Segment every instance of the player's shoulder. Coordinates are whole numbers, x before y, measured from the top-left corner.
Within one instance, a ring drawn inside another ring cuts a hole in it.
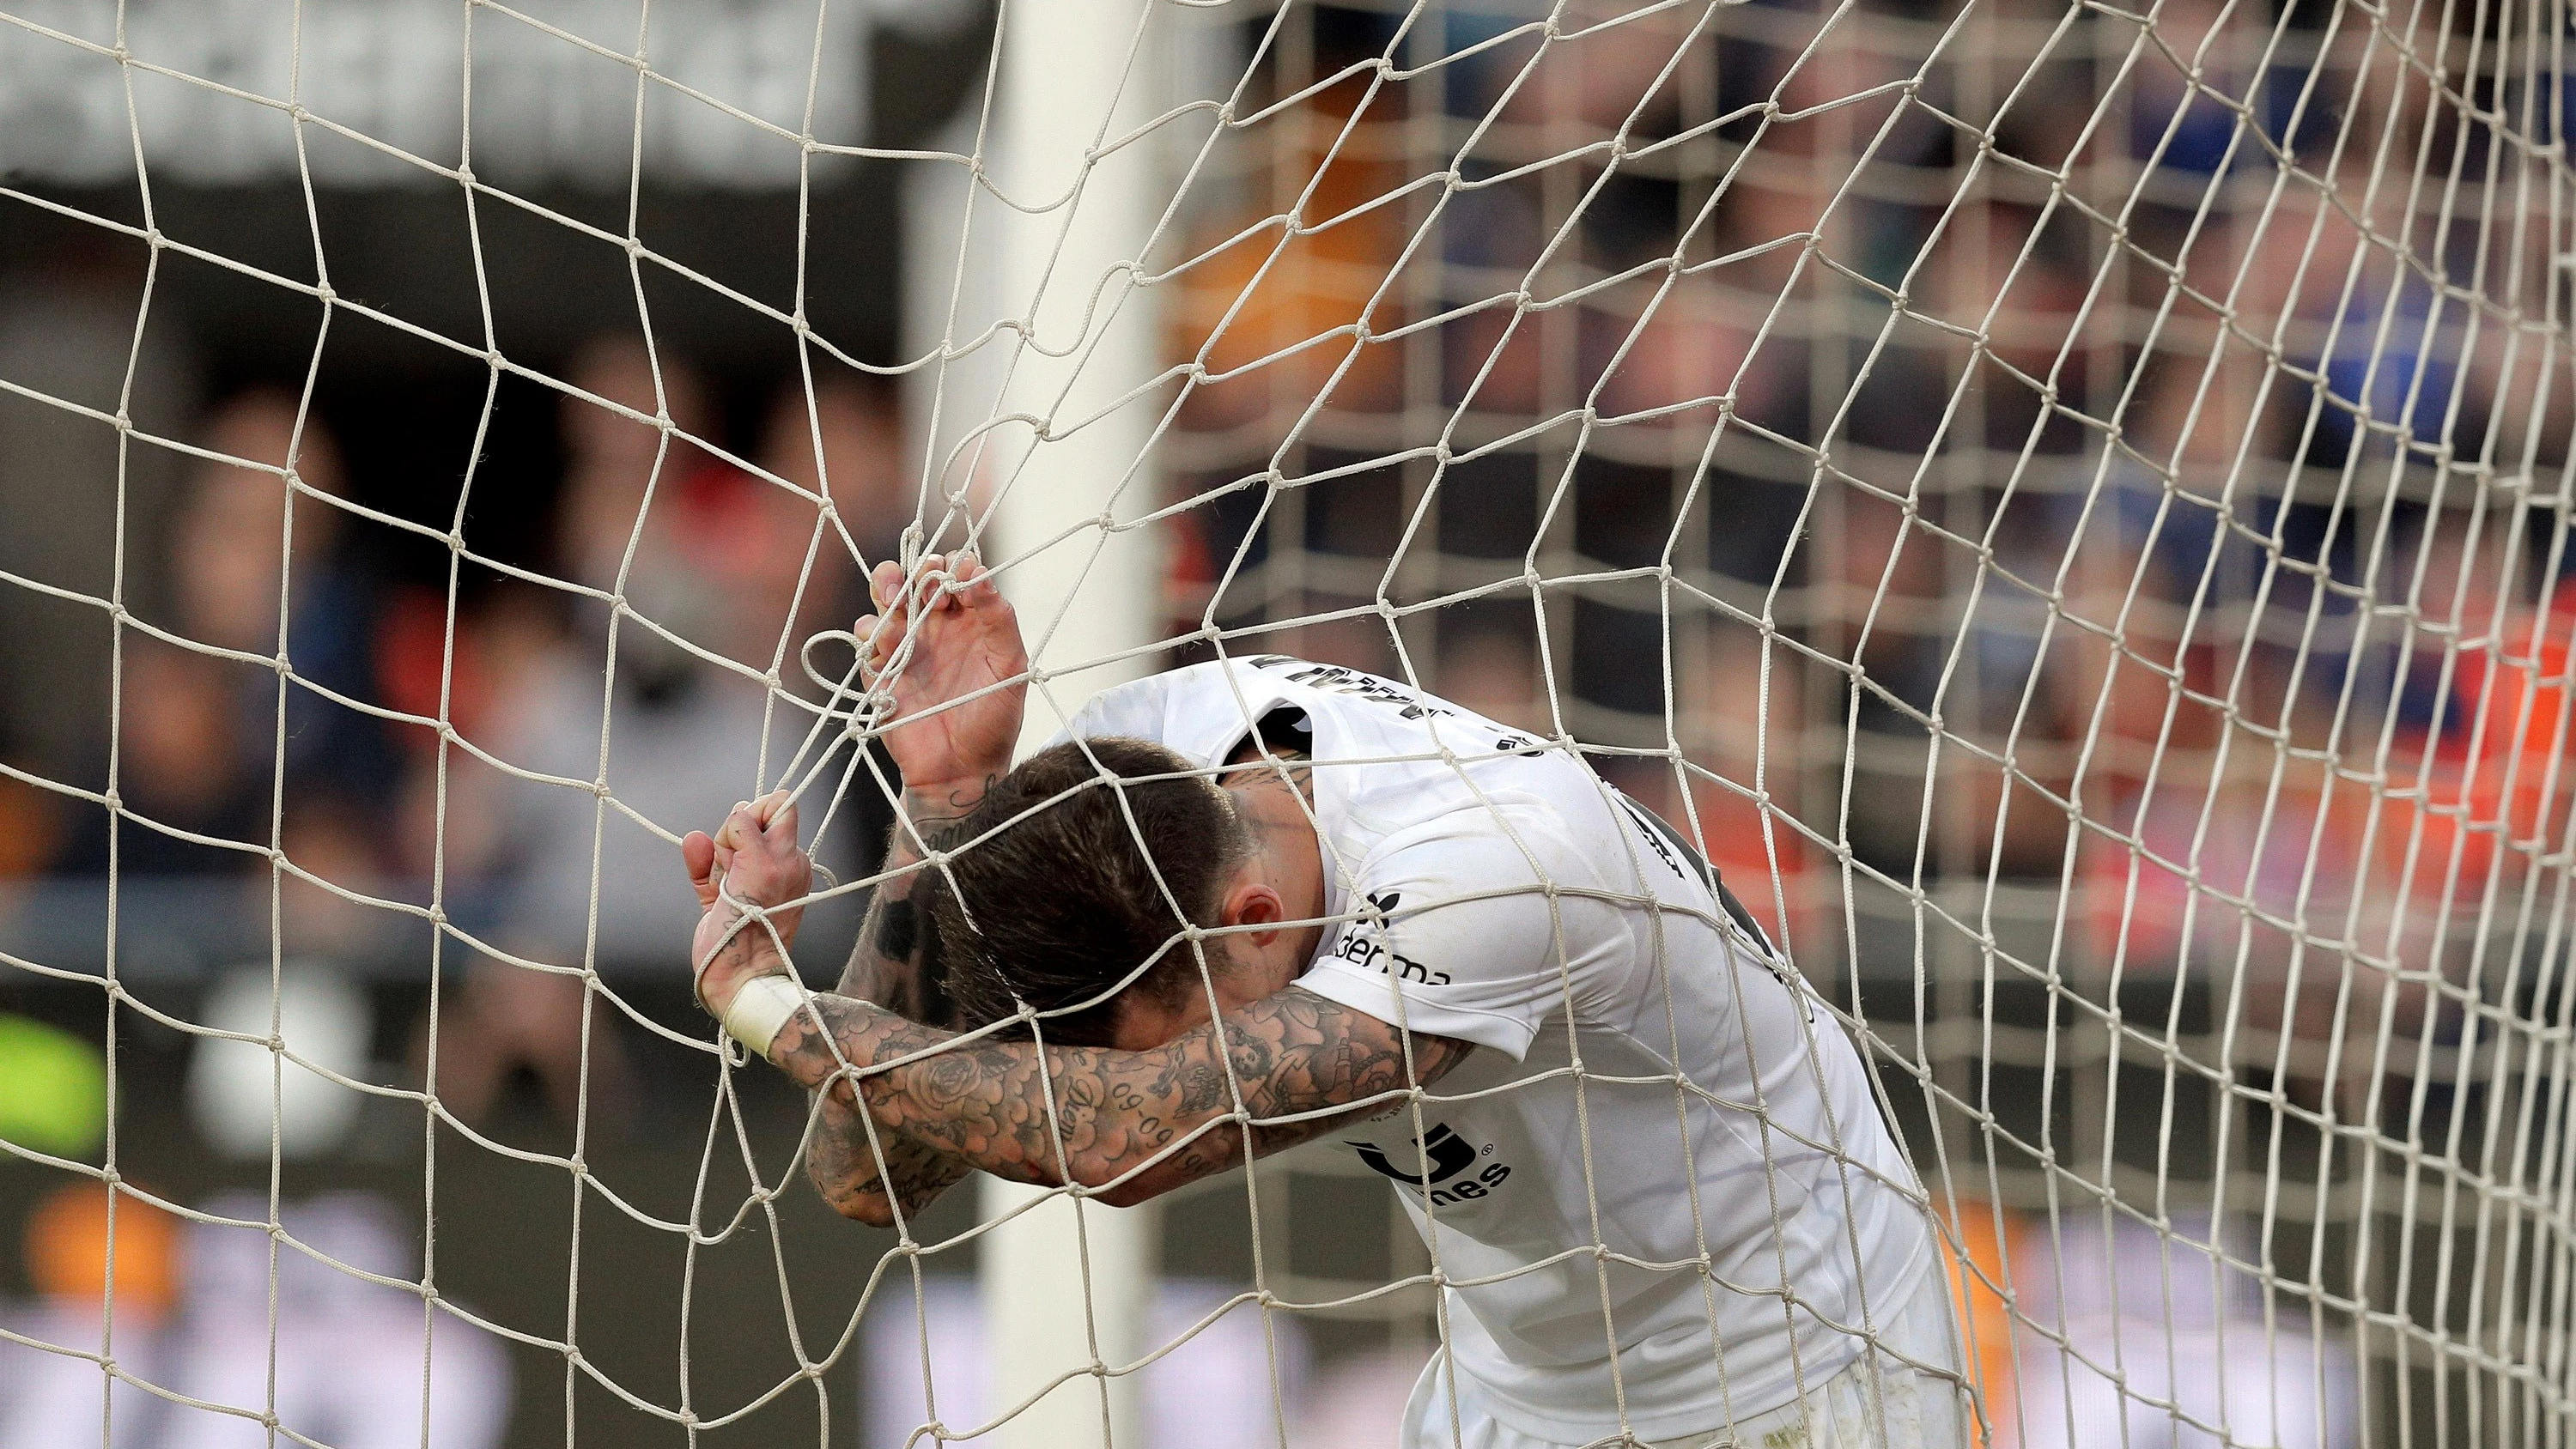
[[[1134,733],[1181,745],[1172,735],[1208,730],[1237,737],[1275,710],[1288,706],[1335,715],[1354,708],[1405,723],[1464,716],[1462,710],[1410,686],[1346,666],[1319,663],[1279,653],[1228,657],[1179,667],[1106,688],[1084,705],[1071,722],[1073,734]]]
[[[1368,874],[1393,875],[1421,872],[1476,880],[1488,886],[1517,885],[1591,887],[1599,871],[1597,832],[1587,831],[1580,800],[1547,776],[1558,773],[1530,760],[1514,762],[1508,771],[1473,771],[1466,788],[1419,793],[1420,807],[1382,836],[1370,854]]]
[[[1312,661],[1284,654],[1265,654],[1227,661],[1241,679],[1262,681],[1257,687],[1263,692],[1309,699],[1330,707],[1360,710],[1383,722],[1420,726],[1444,719],[1475,719],[1468,712],[1415,686],[1355,667]]]
[[[1244,659],[1222,659],[1187,665],[1114,685],[1098,692],[1073,715],[1059,737],[1120,735],[1156,741],[1204,765],[1219,762],[1240,738],[1283,699],[1276,678],[1248,668]]]
[[[1240,700],[1248,695],[1272,692],[1289,676],[1278,668],[1279,662],[1298,662],[1276,655],[1220,658],[1175,667],[1103,688],[1086,703],[1083,713],[1129,709],[1140,703],[1151,702],[1154,707],[1200,706]]]

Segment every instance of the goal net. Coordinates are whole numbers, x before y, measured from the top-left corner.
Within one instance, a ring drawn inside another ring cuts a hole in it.
[[[1031,648],[1030,744],[1107,685],[1199,660],[1279,654],[1383,676],[1579,758],[1704,854],[1864,1063],[1933,1223],[1981,1445],[2555,1445],[2575,1440],[2576,1140],[2570,1129],[2571,711],[2568,70],[2563,5],[2295,0],[1208,3],[0,0],[0,234],[0,322],[0,1086],[0,1226],[24,1224],[25,1269],[0,1283],[0,1441],[56,1444],[1051,1443],[1310,1445],[1393,1441],[1408,1388],[1458,1332],[1446,1274],[1402,1212],[1428,1185],[1326,1139],[1130,1210],[1073,1191],[960,1191],[888,1233],[833,1219],[802,1180],[819,1117],[691,1010],[680,836],[773,787],[794,792],[823,865],[797,969],[834,981],[896,806],[882,701],[852,664],[867,570],[975,550],[1016,604]],[[194,375],[172,335],[259,331],[268,365]]]

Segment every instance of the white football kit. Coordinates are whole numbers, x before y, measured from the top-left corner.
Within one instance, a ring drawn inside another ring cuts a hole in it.
[[[1581,759],[1393,681],[1277,655],[1194,666],[1106,690],[1078,712],[1067,733],[1158,740],[1203,769],[1221,765],[1249,733],[1306,732],[1329,924],[1299,987],[1402,1027],[1477,1044],[1424,1102],[1418,1141],[1409,1111],[1340,1132],[1361,1162],[1391,1178],[1450,1284],[1449,1377],[1436,1357],[1407,1420],[1423,1444],[1583,1444],[1608,1436],[1721,1442],[1824,1389],[1924,1291],[1944,1303],[1916,1179],[1882,1120],[1859,1057],[1838,1023],[1818,1012],[1682,836],[1605,784]],[[1946,1307],[1920,1352],[1953,1363]]]

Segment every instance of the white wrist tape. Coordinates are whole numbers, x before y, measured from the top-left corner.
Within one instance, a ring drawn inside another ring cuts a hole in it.
[[[757,1057],[765,1058],[772,1041],[802,1008],[809,995],[800,982],[788,976],[766,975],[743,984],[721,1017],[725,1030]]]

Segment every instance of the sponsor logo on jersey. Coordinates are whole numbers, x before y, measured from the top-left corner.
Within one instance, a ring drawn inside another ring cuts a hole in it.
[[[1450,715],[1454,712],[1394,683],[1345,667],[1313,664],[1287,655],[1262,655],[1247,661],[1252,667],[1268,670],[1297,666],[1297,672],[1287,675],[1287,682],[1305,685],[1320,690],[1348,695],[1396,709],[1403,719],[1416,720],[1435,715]]]
[[[1348,1141],[1364,1165],[1400,1184],[1428,1190],[1430,1202],[1436,1206],[1483,1198],[1509,1178],[1513,1169],[1500,1162],[1490,1161],[1493,1146],[1477,1147],[1444,1123],[1429,1127],[1421,1141],[1420,1162],[1415,1166],[1402,1166],[1373,1142]]]
[[[1449,985],[1452,975],[1395,952],[1384,942],[1384,917],[1394,912],[1402,899],[1398,892],[1372,893],[1366,897],[1374,912],[1374,916],[1347,923],[1327,956],[1405,981],[1433,985]]]

